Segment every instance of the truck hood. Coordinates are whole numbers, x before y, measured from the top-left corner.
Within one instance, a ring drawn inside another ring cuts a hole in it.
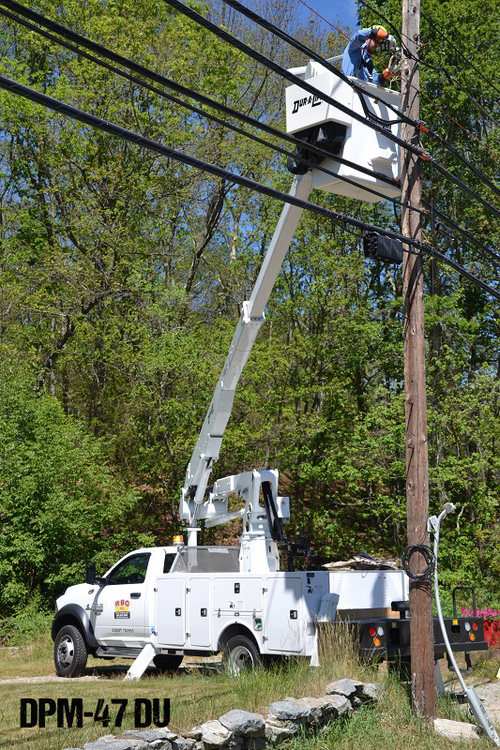
[[[68,587],[62,596],[59,597],[56,601],[56,609],[58,611],[67,604],[72,603],[80,605],[84,609],[94,601],[95,597],[99,590],[99,586],[93,584],[83,583]]]

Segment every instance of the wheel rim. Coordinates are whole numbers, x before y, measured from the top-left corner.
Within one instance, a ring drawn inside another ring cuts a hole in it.
[[[231,675],[237,675],[244,671],[251,670],[255,665],[254,659],[250,651],[244,646],[238,646],[231,651],[229,659],[229,671]]]
[[[60,641],[58,645],[57,651],[57,655],[58,665],[62,668],[66,668],[71,665],[74,657],[74,643],[72,639],[69,635],[65,635]]]

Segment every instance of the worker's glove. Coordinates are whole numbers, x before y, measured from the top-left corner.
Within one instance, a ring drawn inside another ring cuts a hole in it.
[[[384,27],[380,26],[373,26],[370,34],[370,38],[380,42],[388,36],[388,32]]]
[[[388,35],[380,42],[380,51],[386,51],[395,52],[397,48],[396,40],[394,36]]]
[[[386,68],[383,72],[378,74],[378,81],[381,86],[388,81],[392,80],[390,79],[395,75],[388,69],[390,68]]]

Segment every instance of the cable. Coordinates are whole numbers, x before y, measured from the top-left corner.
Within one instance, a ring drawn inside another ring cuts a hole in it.
[[[251,117],[209,98],[175,82],[98,44],[23,6],[13,0],[0,0],[0,5],[5,5],[13,8],[22,15],[35,21],[45,27],[51,29],[64,38],[70,39],[77,44],[121,65],[149,79],[168,87],[176,92],[194,99],[203,104],[270,134],[278,137],[300,147],[304,147],[304,141],[282,132]],[[340,163],[367,174],[391,185],[398,185],[397,181],[378,172],[333,155],[321,147],[310,144],[308,150],[327,158],[332,158]],[[16,16],[0,9],[0,13],[16,21],[21,22]],[[30,29],[44,36],[44,32],[30,24]]]
[[[482,148],[488,151],[492,156],[497,157],[477,136],[470,131],[443,109],[423,91],[406,79],[404,79],[408,86],[412,88],[443,114],[447,118],[480,144]],[[405,120],[423,132],[433,137],[440,138],[435,131],[429,127],[422,127],[423,123],[407,120]],[[361,47],[361,45],[348,37],[344,32],[332,23],[324,18],[312,8],[304,3],[304,0],[299,0],[338,32],[347,39]],[[467,166],[477,173],[479,170],[475,167],[457,151],[456,154],[462,161]],[[500,192],[496,187],[484,174],[480,173],[482,179],[488,184],[490,188],[496,192]],[[409,59],[417,60],[407,49],[403,46],[405,53]],[[375,10],[366,3],[362,3],[372,10]],[[447,141],[442,142],[447,148],[449,144]],[[390,21],[389,24],[394,30],[396,28]],[[387,20],[380,14],[375,11],[382,19]],[[398,33],[401,39],[401,34]]]
[[[468,96],[468,97],[487,118],[491,120],[496,127],[500,127],[500,123],[486,110],[476,98],[472,96],[448,70],[441,65],[438,67],[420,58],[419,63],[423,66],[436,72],[442,72],[446,78],[456,86],[464,93]]]
[[[428,245],[403,236],[399,233],[384,229],[305,201],[219,167],[183,153],[69,105],[16,82],[0,74],[0,88],[16,94],[72,119],[76,120],[151,151],[173,159],[187,165],[276,199],[308,210],[327,218],[344,227],[350,225],[364,231],[374,231],[381,235],[397,239],[409,246],[432,255],[459,272],[462,276],[491,294],[495,298],[500,299],[500,292],[478,278]]]
[[[244,6],[237,0],[222,0],[226,4],[235,9],[256,23],[285,41],[292,46],[311,57],[335,74],[359,93],[368,93],[356,84],[308,47],[295,39],[270,22]],[[431,129],[422,123],[416,121],[397,110],[388,103],[384,102],[392,111],[396,111],[404,121],[436,139],[451,152],[492,190],[500,196],[500,189],[495,185],[476,167],[472,164],[450,144]],[[174,0],[163,0],[176,7],[182,4]],[[496,214],[500,217],[500,213],[493,209]],[[426,95],[422,91],[422,96]]]
[[[500,262],[500,255],[496,253],[490,248],[479,241],[469,232],[458,225],[446,215],[430,204],[428,201],[422,200],[422,203],[426,206],[429,213],[433,213],[451,225],[455,229],[459,231],[465,238],[479,249],[484,251],[495,261]]]
[[[402,566],[407,576],[414,580],[425,580],[431,578],[435,563],[433,552],[429,546],[422,544],[409,545],[403,552],[402,557]],[[414,554],[418,554],[422,556],[426,564],[424,570],[419,573],[414,573],[410,572],[410,563],[411,559]]]
[[[82,46],[135,71],[148,78],[171,88],[179,93],[195,98],[202,103],[215,108],[263,130],[274,134],[303,148],[303,142],[296,138],[280,132],[231,109],[180,85],[162,76],[107,49],[102,46],[83,37],[12,0],[0,0],[0,4],[10,7],[26,17],[34,20],[40,24],[55,31],[63,37],[71,39]],[[390,179],[359,166],[337,157],[316,146],[310,146],[308,150],[336,160],[362,172],[373,174],[379,179],[394,184]],[[450,176],[459,186],[463,185],[464,189],[481,202],[489,205],[451,174]],[[348,110],[349,113],[364,122],[363,118]],[[284,69],[277,66],[281,72],[289,73]],[[386,136],[391,137],[391,133],[385,132]],[[334,107],[339,105],[333,101]],[[440,165],[435,164],[441,171]],[[431,161],[429,157],[424,157]],[[318,90],[314,89],[315,94]]]
[[[461,188],[493,213],[500,219],[500,211],[490,204],[477,193],[443,167],[439,163],[420,148],[413,145],[396,136],[386,127],[381,126],[374,122],[367,120],[363,117],[326,94],[320,91],[307,82],[302,80],[279,65],[273,62],[224,30],[219,28],[199,14],[177,0],[162,0],[197,23],[262,64],[315,96],[319,96],[323,100],[348,115],[384,135],[391,140],[434,166],[441,174]],[[340,77],[344,75],[324,61],[326,67]],[[7,0],[0,0],[0,2],[7,2]],[[417,129],[422,130],[421,126]]]
[[[215,109],[289,142],[299,147],[304,147],[304,142],[298,139],[206,97],[188,88],[179,85],[91,41],[41,16],[33,11],[28,11],[24,14],[34,18],[47,27],[56,29],[58,33],[70,38],[76,39],[81,46],[97,50],[101,56],[118,60],[121,64],[139,72],[146,77],[160,82]],[[222,121],[160,90],[90,55],[42,30],[25,20],[13,15],[4,9],[0,9],[0,13],[64,47],[149,90],[194,112],[247,136],[284,154],[289,155],[286,151],[252,135],[245,131]],[[308,144],[308,150],[322,156],[332,158],[350,167],[391,184],[396,184],[395,180],[333,155],[319,147]],[[480,242],[443,213],[434,208],[434,213],[439,216],[463,236],[496,260],[500,259],[492,250]],[[365,190],[402,208],[405,204],[385,196],[369,187],[364,187]],[[303,158],[303,161],[329,174],[330,170],[312,164]],[[350,184],[357,184],[347,178],[337,175],[342,180]],[[425,214],[425,210],[413,208],[417,212]]]
[[[220,119],[206,111],[193,106],[134,76],[125,72],[118,68],[82,50],[68,42],[61,40],[49,32],[44,31],[28,21],[18,17],[4,9],[0,8],[0,14],[14,21],[86,59],[91,61],[117,75],[174,103],[248,138],[287,157],[294,158],[294,154],[251,133]],[[359,184],[353,180],[330,170],[301,156],[300,161],[310,167],[315,168],[322,172],[353,186],[359,188]],[[370,170],[336,156],[329,152],[323,151],[327,156],[361,172],[365,173],[373,177],[379,175]],[[388,200],[401,207],[406,205],[367,186],[363,186],[363,189],[383,200]],[[293,139],[299,145],[307,150],[314,150],[310,146],[300,139]],[[396,180],[389,178],[385,178],[388,183],[396,186]],[[426,210],[418,209],[413,209],[425,214]],[[280,131],[276,130],[275,134],[280,135]]]
[[[44,37],[126,79],[173,102],[266,146],[271,148],[284,155],[291,156],[289,152],[235,126],[168,94],[161,90],[81,50],[77,47],[37,27],[28,21],[0,8],[0,14],[20,24]],[[226,114],[236,117],[252,125],[300,147],[305,146],[303,141],[262,123],[194,92],[190,89],[176,85],[185,94],[208,103],[212,107],[222,110]],[[59,26],[40,16],[47,25],[58,26],[58,30],[64,30],[66,36],[77,37],[79,43],[91,48],[95,47],[99,48],[99,53],[110,58],[117,57],[130,67],[140,68],[142,73],[153,79],[162,77],[117,55],[85,38],[75,34],[64,27]],[[373,172],[349,161],[338,157],[320,148],[308,144],[307,150],[332,158],[357,170],[385,181],[389,184],[395,184],[395,180]],[[467,239],[499,261],[499,257],[443,213],[434,208],[434,213],[439,216]],[[302,158],[301,161],[326,173],[334,176],[347,183],[358,187],[356,182]],[[408,205],[389,197],[365,185],[364,190],[384,200],[391,201],[393,205],[403,207]],[[411,209],[425,215],[427,210],[415,208]],[[168,78],[165,82],[171,84]]]
[[[424,66],[444,73],[448,79],[455,83],[474,103],[478,108],[498,126],[499,126],[498,122],[494,119],[492,115],[486,111],[483,107],[446,69],[442,67],[437,68],[420,58],[419,62]],[[405,56],[411,59],[416,59],[403,44],[402,37],[404,36],[408,39],[407,35],[402,34],[392,22],[380,13],[380,10],[374,8],[364,0],[358,0],[361,4],[367,8],[386,23],[400,39]],[[303,4],[305,4],[304,0],[298,0]],[[425,14],[421,13],[422,17]]]

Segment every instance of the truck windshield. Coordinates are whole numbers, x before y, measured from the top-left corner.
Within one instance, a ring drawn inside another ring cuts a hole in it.
[[[180,550],[170,572],[205,572],[209,573],[214,572],[239,572],[239,547],[186,547]]]

